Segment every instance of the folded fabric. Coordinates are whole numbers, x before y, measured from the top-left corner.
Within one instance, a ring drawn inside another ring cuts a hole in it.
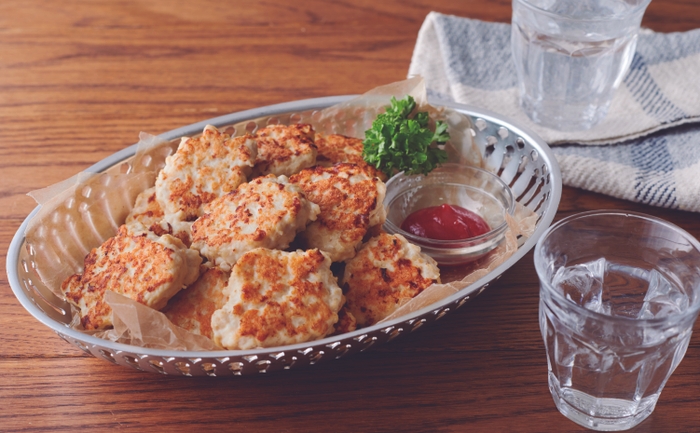
[[[641,32],[632,65],[621,86],[615,94],[609,113],[602,123],[587,131],[571,132],[557,131],[535,124],[519,108],[515,69],[511,57],[509,24],[487,22],[430,12],[419,32],[408,76],[423,75],[431,96],[485,108],[500,114],[532,129],[552,146],[561,169],[564,184],[656,206],[700,212],[700,125],[679,126],[700,122],[700,29],[688,32],[663,34],[646,30]]]

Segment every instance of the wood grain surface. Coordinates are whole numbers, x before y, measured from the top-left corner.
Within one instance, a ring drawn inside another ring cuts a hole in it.
[[[146,0],[98,1],[9,0],[0,2],[0,242],[3,265],[10,239],[35,204],[25,193],[61,181],[138,140],[139,130],[155,134],[222,114],[285,101],[361,92],[406,77],[418,30],[429,10],[485,20],[509,22],[512,8],[508,0],[482,0],[228,1]],[[84,355],[30,316],[14,297],[4,271],[0,277],[0,432],[55,431],[220,431],[293,432],[361,431],[384,432],[575,432],[584,430],[557,413],[547,387],[545,354],[538,327],[538,285],[530,253],[480,296],[455,313],[415,333],[359,355],[302,369],[255,377],[190,379],[138,372]],[[639,432],[700,432],[700,324],[684,359],[669,381],[652,416],[632,431]],[[662,217],[700,237],[699,215],[639,205],[565,187],[557,219],[586,209],[613,208],[635,210]],[[700,4],[695,0],[652,0],[643,24],[657,31],[686,31],[700,26]]]

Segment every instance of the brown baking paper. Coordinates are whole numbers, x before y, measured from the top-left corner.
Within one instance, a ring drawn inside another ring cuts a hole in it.
[[[58,296],[63,298],[60,287],[66,277],[82,272],[84,258],[90,251],[115,234],[132,208],[137,195],[154,184],[157,173],[164,165],[166,157],[178,147],[179,139],[168,142],[149,134],[141,133],[136,155],[102,173],[81,173],[63,182],[29,194],[42,206],[30,223],[25,233],[27,243],[33,252],[33,266],[44,284]],[[424,82],[419,76],[410,79],[376,88],[357,98],[322,110],[266,117],[220,128],[235,135],[240,135],[250,130],[251,121],[262,127],[270,123],[311,123],[317,132],[328,134],[334,133],[362,138],[376,116],[388,106],[392,96],[400,99],[409,94],[415,98],[419,111],[430,111],[432,121],[442,120],[448,123],[451,140],[444,146],[448,152],[448,161],[482,167],[481,154],[470,133],[471,123],[468,117],[454,110],[428,106]],[[145,347],[175,350],[214,350],[218,347],[210,340],[173,325],[163,314],[113,292],[108,292],[105,298],[113,310],[114,329],[94,333],[105,339]],[[433,303],[462,289],[485,275],[512,255],[518,248],[517,236],[529,236],[534,229],[537,215],[518,205],[518,212],[510,220],[505,242],[486,257],[472,264],[469,274],[445,284],[434,284],[413,300],[405,304],[391,317],[397,317]],[[71,326],[80,329],[80,321],[74,318]]]

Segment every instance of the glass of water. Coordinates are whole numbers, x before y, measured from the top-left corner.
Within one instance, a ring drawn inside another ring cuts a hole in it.
[[[618,88],[630,64],[636,48],[637,33],[645,10],[651,0],[513,0],[512,30],[511,37],[513,57],[517,72],[521,106],[533,121],[549,128],[566,131],[588,130],[604,118],[609,108],[614,91]]]
[[[625,430],[637,425],[652,413],[664,385],[685,354],[700,307],[700,243],[681,228],[657,218],[639,213],[606,210],[581,213],[565,219],[552,226],[537,243],[534,254],[535,267],[540,281],[540,326],[547,354],[549,387],[555,403],[560,412],[573,421],[588,428],[603,431]]]

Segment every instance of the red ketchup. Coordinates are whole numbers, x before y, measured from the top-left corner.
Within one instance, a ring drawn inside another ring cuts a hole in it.
[[[459,206],[445,204],[438,206],[430,207],[421,209],[412,213],[405,219],[401,225],[401,229],[412,234],[426,238],[441,240],[460,240],[475,237],[486,233],[491,230],[485,220],[475,213]]]

